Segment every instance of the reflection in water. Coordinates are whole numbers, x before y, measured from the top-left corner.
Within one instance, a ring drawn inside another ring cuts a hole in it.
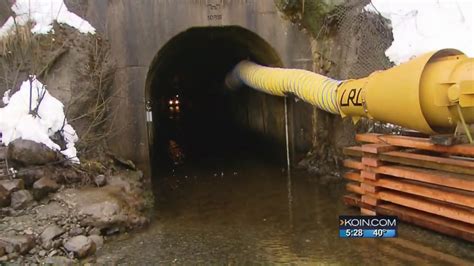
[[[184,163],[184,159],[185,157],[184,152],[181,146],[177,144],[177,142],[173,140],[169,140],[169,144],[168,149],[169,156],[174,165],[180,165]]]
[[[293,204],[292,187],[292,183],[291,168],[287,168],[287,184],[288,202],[288,212],[290,228],[293,228]]]
[[[357,210],[344,206],[341,200],[344,190],[344,183],[340,178],[311,176],[302,172],[293,172],[290,177],[283,168],[249,157],[227,159],[223,158],[178,166],[166,173],[161,173],[162,186],[174,187],[160,193],[152,224],[143,230],[109,242],[99,253],[99,260],[112,260],[117,262],[144,265],[161,263],[196,264],[233,264],[292,263],[357,265],[408,264],[472,264],[474,260],[474,245],[405,224],[401,226],[398,239],[339,239],[338,234],[338,216],[342,214],[357,214]]]

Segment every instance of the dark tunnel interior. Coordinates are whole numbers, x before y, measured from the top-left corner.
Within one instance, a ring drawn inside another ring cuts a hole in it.
[[[261,38],[248,30],[238,27],[208,27],[204,28],[192,28],[172,38],[157,54],[148,73],[147,98],[153,110],[153,122],[149,128],[152,175],[157,178],[163,172],[184,165],[200,165],[207,162],[211,164],[224,160],[239,160],[240,156],[252,156],[256,158],[282,163],[285,157],[284,100],[280,98],[264,94],[246,87],[236,90],[226,89],[224,80],[227,74],[241,60],[248,59],[264,65],[281,66],[281,62],[273,48]]]

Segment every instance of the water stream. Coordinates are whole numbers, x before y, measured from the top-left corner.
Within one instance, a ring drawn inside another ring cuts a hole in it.
[[[339,239],[338,234],[338,216],[342,214],[357,214],[358,210],[343,205],[341,198],[345,193],[344,181],[337,177],[311,175],[305,172],[293,171],[290,176],[283,166],[248,157],[237,159],[220,158],[171,168],[160,175],[161,189],[156,193],[159,199],[150,225],[139,231],[110,238],[105,247],[98,252],[98,260],[137,265],[168,264],[264,264],[272,263],[366,265],[400,264],[405,265],[419,264],[448,265],[461,264],[474,265],[474,245],[469,243],[403,223],[399,229],[399,237],[395,239]]]

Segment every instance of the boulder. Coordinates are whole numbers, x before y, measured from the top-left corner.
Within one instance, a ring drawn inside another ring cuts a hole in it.
[[[11,180],[0,180],[0,186],[1,186],[10,192],[10,193],[13,192],[24,189],[24,183],[22,179],[15,179]]]
[[[136,170],[136,167],[134,163],[130,160],[123,158],[112,153],[108,152],[108,155],[112,157],[114,160],[114,161],[131,170]]]
[[[68,167],[59,167],[56,165],[48,165],[40,168],[34,167],[30,167],[22,168],[20,172],[17,174],[18,178],[24,180],[26,187],[30,187],[38,180],[43,177],[48,177],[53,180],[59,184],[64,183],[75,183],[83,181],[83,175],[78,174],[74,168]]]
[[[64,244],[64,248],[69,251],[74,253],[74,255],[78,258],[83,258],[94,253],[96,248],[95,244],[92,240],[87,237],[83,235],[79,235],[74,237],[70,239]]]
[[[8,153],[7,155],[8,159],[14,162],[23,166],[36,165],[44,165],[49,163],[54,162],[59,160],[60,156],[57,152],[52,150],[42,143],[38,143],[30,140],[17,139],[9,143],[8,148]]]
[[[19,235],[15,236],[0,236],[0,247],[2,247],[8,254],[17,252],[17,253],[21,254],[25,254],[30,250],[35,247],[35,240],[33,236],[31,235]]]
[[[81,221],[81,226],[89,226],[96,227],[100,229],[105,229],[115,227],[129,228],[142,226],[147,220],[137,211],[140,209],[133,205],[136,200],[137,196],[127,194],[121,187],[107,185],[106,187],[93,188],[71,189],[67,189],[55,194],[54,199],[58,201],[66,203],[72,212],[86,216]]]
[[[56,225],[50,225],[42,232],[40,236],[42,244],[43,243],[47,243],[53,240],[61,235],[66,231],[60,227]]]
[[[2,186],[0,186],[0,207],[5,207],[10,205],[10,192]]]
[[[58,176],[58,182],[73,183],[81,182],[85,179],[83,179],[84,176],[75,171],[73,168],[62,168]]]
[[[74,265],[74,261],[66,257],[60,256],[53,256],[45,259],[44,263],[48,265]]]
[[[2,246],[0,246],[0,257],[4,256],[6,253],[5,248]]]
[[[58,190],[60,186],[55,181],[48,177],[42,177],[33,184],[33,194],[34,198],[38,200],[44,197],[49,193],[54,192]]]
[[[40,219],[44,219],[51,220],[67,216],[68,215],[68,211],[66,206],[61,206],[61,204],[57,202],[53,201],[51,201],[46,205],[37,207],[35,209],[37,213],[37,217]]]
[[[29,205],[34,201],[33,197],[28,190],[18,190],[20,191],[16,191],[11,194],[11,207],[15,209],[21,209],[26,207]]]
[[[45,169],[32,167],[33,168],[24,168],[17,174],[18,178],[22,179],[24,182],[25,187],[26,187],[30,188],[33,184],[33,183],[39,179],[44,176],[48,176],[49,174]]]
[[[89,238],[90,239],[95,243],[97,251],[98,250],[102,248],[104,244],[104,240],[102,236],[98,235],[90,235]]]
[[[71,236],[75,236],[80,235],[84,233],[84,230],[80,227],[73,227],[75,228],[71,228],[69,231],[69,235]]]

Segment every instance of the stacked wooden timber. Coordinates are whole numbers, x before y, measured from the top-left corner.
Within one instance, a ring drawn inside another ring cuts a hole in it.
[[[396,215],[401,220],[449,235],[457,237],[474,242],[474,145],[464,144],[445,146],[434,144],[427,138],[374,134],[358,134],[355,139],[363,145],[345,148],[344,153],[352,158],[345,160],[344,165],[352,170],[345,173],[345,178],[349,181],[346,187],[351,194],[344,196],[345,203],[360,208],[362,214],[371,215]]]

